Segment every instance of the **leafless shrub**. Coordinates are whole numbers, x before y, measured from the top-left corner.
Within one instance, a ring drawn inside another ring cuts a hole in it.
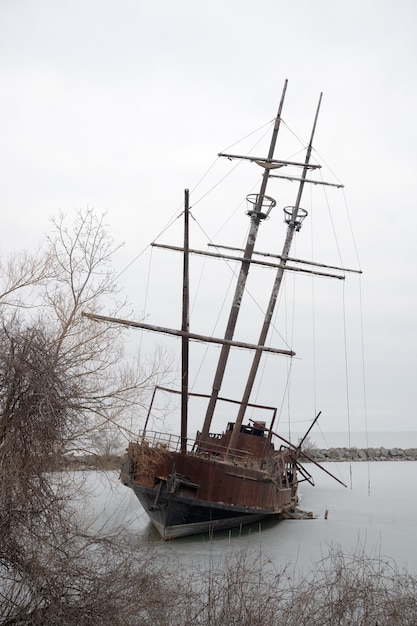
[[[405,572],[400,573],[393,563],[377,556],[366,555],[364,551],[359,550],[352,554],[345,554],[338,548],[333,548],[323,560],[313,565],[311,572],[303,576],[296,575],[290,565],[277,569],[268,558],[246,552],[235,554],[227,554],[221,562],[208,568],[181,572],[177,586],[178,603],[175,610],[175,616],[165,623],[169,626],[180,623],[187,626],[202,625],[219,626],[225,624],[232,626],[354,626],[411,626],[416,623],[417,603],[416,592],[417,580]]]
[[[124,543],[122,534],[97,533],[85,527],[72,504],[79,485],[71,482],[71,474],[56,471],[65,453],[89,449],[97,429],[113,427],[117,433],[123,432],[123,418],[140,409],[145,395],[157,376],[167,369],[161,354],[152,361],[148,370],[136,361],[131,365],[123,360],[123,333],[120,328],[88,322],[80,315],[86,306],[95,311],[112,303],[115,311],[121,307],[110,260],[117,247],[106,233],[102,219],[88,211],[79,213],[72,227],[68,226],[63,215],[54,221],[54,230],[46,250],[38,260],[26,254],[15,255],[13,261],[0,266],[0,620],[5,624],[137,624],[139,614],[150,623],[159,623],[160,578],[155,571],[158,566],[142,549],[137,555]]]
[[[15,320],[0,330],[0,612],[2,624],[32,625],[135,624],[162,624],[165,612],[161,604],[161,594],[168,599],[175,591],[162,586],[166,568],[162,576],[159,569],[162,565],[161,558],[156,562],[144,547],[136,551],[123,540],[123,533],[114,528],[106,532],[98,532],[84,524],[73,503],[79,489],[79,481],[73,483],[71,474],[55,471],[68,445],[79,431],[79,422],[85,419],[77,404],[83,380],[70,375],[66,359],[56,349],[56,344],[42,328],[26,326]]]
[[[275,619],[277,615],[277,605],[281,600],[283,581],[287,579],[287,574],[285,569],[279,572],[275,569],[270,561],[258,554],[253,554],[246,552],[242,552],[232,555],[228,555],[216,566],[212,566],[209,572],[200,571],[199,576],[193,573],[193,580],[189,581],[188,589],[193,591],[193,595],[189,594],[189,602],[187,606],[187,613],[183,618],[183,623],[188,625],[195,624],[210,624],[214,626],[225,624],[232,626],[262,626],[266,624],[276,624]]]
[[[302,581],[298,589],[294,590],[290,603],[294,608],[291,619],[282,623],[289,626],[296,623],[302,626],[309,624],[319,624],[324,626],[337,624],[341,626],[356,624],[363,626],[411,625],[416,623],[417,607],[417,578],[399,570],[394,562],[377,554],[367,554],[363,548],[359,548],[352,554],[347,554],[337,547],[331,549],[323,560],[316,564],[311,574]]]
[[[160,571],[160,566],[144,548],[138,553],[133,552],[117,538],[109,537],[100,539],[87,534],[83,537],[78,527],[76,536],[71,536],[68,532],[60,534],[59,540],[52,545],[50,536],[46,543],[32,542],[26,556],[26,567],[22,570],[14,570],[14,577],[8,576],[7,584],[2,584],[0,610],[3,624],[16,624],[36,626],[100,624],[108,625],[165,624],[167,619],[166,614],[172,604],[173,591],[163,587],[164,573]],[[165,597],[165,605],[161,603],[161,597]]]

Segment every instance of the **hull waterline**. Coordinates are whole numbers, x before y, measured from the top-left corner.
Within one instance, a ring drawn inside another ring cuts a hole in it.
[[[276,511],[266,510],[261,511],[254,509],[222,505],[204,502],[173,495],[160,498],[157,506],[153,503],[158,499],[158,490],[145,489],[137,485],[129,485],[132,489],[161,537],[165,540],[174,539],[199,534],[211,534],[216,531],[236,528],[267,519],[281,519],[286,513],[294,511],[297,503],[296,497],[289,504]]]

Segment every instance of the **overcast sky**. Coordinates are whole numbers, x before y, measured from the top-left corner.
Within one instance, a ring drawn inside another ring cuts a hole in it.
[[[60,209],[68,213],[89,206],[105,212],[114,238],[126,242],[119,267],[126,265],[148,244],[180,207],[185,187],[193,188],[221,150],[270,121],[276,113],[284,79],[290,80],[283,117],[300,137],[307,138],[320,91],[325,92],[315,141],[319,153],[332,169],[325,177],[339,178],[346,186],[339,205],[348,209],[359,257],[349,256],[349,265],[361,266],[367,416],[369,430],[416,430],[416,264],[414,258],[417,225],[415,204],[417,87],[416,82],[416,36],[417,6],[414,0],[293,1],[269,0],[181,0],[74,0],[67,2],[40,0],[1,0],[0,5],[0,74],[2,90],[0,101],[0,199],[2,212],[1,245],[4,253],[36,245],[48,229],[48,218]],[[255,186],[250,165],[229,189],[216,196],[217,217],[209,200],[198,214],[213,236],[218,229],[213,221],[230,208],[233,193],[233,209]],[[335,363],[328,363],[329,392],[334,394],[322,426],[328,430],[338,430],[336,404],[343,392],[334,387]],[[121,281],[135,307],[144,307],[133,280],[141,268],[122,275]],[[365,428],[360,389],[351,407],[353,429]],[[218,174],[223,177],[234,165],[223,161]],[[209,182],[194,193],[191,203],[208,190]],[[345,225],[339,243],[351,238]],[[326,410],[325,393],[317,408]],[[163,322],[153,315],[154,324]]]

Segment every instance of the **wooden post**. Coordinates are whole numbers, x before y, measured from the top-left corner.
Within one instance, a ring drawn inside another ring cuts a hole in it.
[[[185,188],[184,197],[184,243],[183,266],[183,288],[182,311],[182,325],[181,329],[183,333],[182,340],[182,366],[181,399],[181,452],[185,454],[187,450],[187,434],[188,412],[188,388],[189,366],[189,265],[189,190]]]

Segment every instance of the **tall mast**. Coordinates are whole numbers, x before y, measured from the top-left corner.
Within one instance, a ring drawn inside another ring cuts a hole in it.
[[[300,208],[300,204],[306,177],[309,170],[309,165],[312,149],[312,145],[322,98],[321,92],[316,112],[309,144],[306,153],[304,166],[295,204],[286,214],[286,220],[288,225],[286,237],[281,255],[281,263],[277,272],[258,342],[258,346],[264,346],[270,326],[273,314],[283,277],[292,242],[295,232],[299,230],[301,225],[301,219],[307,214],[304,210]],[[242,399],[240,407],[229,445],[229,450],[236,448],[237,441],[257,372],[262,354],[262,350],[258,349],[255,353]]]
[[[266,217],[261,211],[264,205],[265,194],[270,173],[270,169],[265,167],[261,184],[260,190],[255,202],[254,209],[250,214],[251,219],[250,228],[234,296],[228,322],[225,333],[225,340],[232,340],[237,322],[241,302],[246,283],[260,222]],[[207,440],[215,408],[222,383],[231,346],[223,345],[221,351],[215,375],[211,394],[201,435],[201,442]],[[281,119],[281,115],[288,81],[286,79],[284,86],[274,126],[267,161],[271,161],[273,157]]]
[[[187,433],[188,411],[188,388],[189,366],[189,269],[189,190],[185,188],[184,195],[184,242],[183,265],[183,287],[182,310],[182,325],[181,329],[183,333],[182,338],[182,368],[181,391],[181,452],[186,454],[187,448]]]

